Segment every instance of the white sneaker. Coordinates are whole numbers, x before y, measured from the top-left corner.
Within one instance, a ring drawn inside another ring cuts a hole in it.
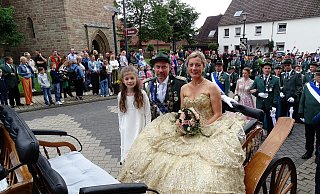
[[[103,97],[103,95],[99,95],[102,97]]]
[[[63,103],[59,101],[57,101],[56,104],[58,105],[62,105]]]
[[[83,94],[87,96],[89,94],[86,92]]]
[[[64,101],[65,103],[64,99],[61,99],[62,104]]]
[[[32,92],[36,92],[38,90],[32,89]]]

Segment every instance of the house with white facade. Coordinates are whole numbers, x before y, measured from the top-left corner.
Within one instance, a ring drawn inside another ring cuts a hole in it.
[[[260,51],[265,52],[269,52],[270,41],[274,46],[272,51],[279,51],[302,52],[311,52],[309,53],[319,52],[320,46],[320,0],[255,0],[233,0],[218,24],[218,33],[219,53],[222,53],[226,50],[238,50],[244,46],[240,44],[240,38],[244,37],[247,42],[246,48],[248,53]]]

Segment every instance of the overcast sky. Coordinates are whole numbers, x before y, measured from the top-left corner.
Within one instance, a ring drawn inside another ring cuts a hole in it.
[[[225,14],[224,13],[228,7],[231,2],[231,0],[181,0],[181,1],[190,5],[195,8],[198,13],[200,13],[199,19],[196,22],[196,27],[199,28],[203,25],[205,21],[208,16],[213,16],[221,14]]]

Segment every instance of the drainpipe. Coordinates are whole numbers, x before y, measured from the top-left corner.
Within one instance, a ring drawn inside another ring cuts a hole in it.
[[[86,37],[87,45],[88,50],[89,48],[89,40],[88,29],[88,25],[86,24],[84,24]]]

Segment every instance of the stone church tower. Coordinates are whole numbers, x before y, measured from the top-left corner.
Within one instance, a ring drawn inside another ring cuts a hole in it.
[[[62,54],[67,54],[72,47],[77,51],[81,51],[87,48],[91,49],[92,47],[102,53],[104,53],[110,50],[114,50],[113,32],[112,23],[112,12],[107,12],[104,8],[105,5],[113,6],[113,0],[81,0],[83,1],[71,0],[2,0],[3,7],[14,6],[14,18],[24,36],[24,40],[18,47],[10,49],[10,53],[15,56],[21,56],[25,52],[30,52],[33,56],[35,50],[40,50],[47,57],[51,54],[52,50],[56,50]]]

